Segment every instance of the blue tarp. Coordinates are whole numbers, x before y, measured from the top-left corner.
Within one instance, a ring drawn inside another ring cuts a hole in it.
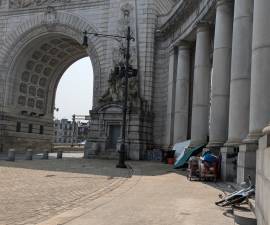
[[[190,157],[198,153],[204,146],[205,145],[201,145],[201,146],[194,147],[190,147],[185,149],[182,154],[177,157],[175,162],[174,167],[176,169],[181,167],[185,165],[184,164],[188,161]]]

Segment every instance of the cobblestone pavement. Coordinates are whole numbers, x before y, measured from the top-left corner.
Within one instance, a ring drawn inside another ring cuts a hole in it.
[[[31,161],[19,160],[15,162],[0,161],[0,225],[28,225],[36,224],[66,211],[71,210],[77,207],[82,207],[89,201],[96,199],[117,188],[126,181],[130,174],[130,170],[115,169],[116,161],[102,160],[87,160],[79,158],[65,158],[62,160],[53,159],[47,160],[35,160]],[[72,156],[76,157],[76,155],[67,155]]]
[[[123,183],[120,187],[93,201],[86,203],[83,208],[81,207],[71,210],[41,223],[38,225],[232,225],[236,224],[243,225],[248,225],[248,223],[235,223],[231,208],[223,208],[217,207],[214,203],[217,199],[220,192],[219,185],[211,182],[191,182],[186,179],[185,172],[177,170],[173,170],[171,166],[152,162],[127,162],[131,165],[134,172],[132,178]]]

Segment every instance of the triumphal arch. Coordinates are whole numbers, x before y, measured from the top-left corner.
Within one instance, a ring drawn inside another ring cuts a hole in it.
[[[122,107],[121,78],[115,71],[121,64],[124,57],[123,53],[124,41],[97,37],[89,35],[89,47],[82,46],[83,31],[108,34],[125,35],[127,26],[131,26],[131,31],[136,41],[131,43],[131,58],[130,63],[133,69],[139,70],[137,77],[131,77],[129,83],[128,140],[130,158],[140,159],[144,150],[151,140],[151,128],[152,115],[151,110],[153,55],[153,21],[148,25],[138,26],[144,20],[148,20],[149,5],[144,2],[130,1],[85,0],[81,1],[69,0],[3,0],[0,6],[0,27],[1,35],[0,46],[1,52],[0,57],[1,91],[0,95],[1,117],[1,151],[5,151],[10,148],[14,148],[19,151],[28,148],[36,149],[45,148],[51,148],[53,133],[53,118],[55,94],[58,82],[66,69],[74,62],[82,57],[89,56],[93,64],[94,76],[93,109],[91,113],[91,133],[88,148],[94,148],[92,153],[109,155],[113,157],[117,154],[115,141],[111,138],[120,132]]]

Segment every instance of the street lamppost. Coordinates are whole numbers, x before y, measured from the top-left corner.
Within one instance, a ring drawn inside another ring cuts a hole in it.
[[[84,31],[84,33],[83,46],[88,47],[88,35],[93,35],[98,37],[102,37],[111,38],[118,40],[116,38],[124,39],[126,40],[126,44],[125,65],[125,74],[124,78],[123,99],[123,103],[122,109],[123,113],[122,122],[122,129],[121,142],[119,154],[119,160],[117,165],[115,166],[118,168],[127,168],[126,163],[125,165],[126,149],[126,144],[125,146],[126,138],[126,117],[127,111],[128,91],[129,64],[130,56],[130,43],[131,41],[135,41],[135,38],[131,36],[131,30],[129,25],[128,27],[126,36],[116,35],[106,34],[96,33]]]

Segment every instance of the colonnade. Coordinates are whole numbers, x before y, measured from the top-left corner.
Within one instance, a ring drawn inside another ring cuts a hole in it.
[[[170,67],[174,66],[174,69],[170,68],[170,82],[175,71],[175,90],[168,88],[171,93],[175,92],[175,96],[169,98],[171,102],[166,109],[173,109],[169,113],[174,120],[169,126],[172,133],[167,132],[166,137],[171,136],[171,140],[167,139],[166,145],[187,140],[187,123],[189,115],[187,103],[192,102],[191,137],[191,146],[206,144],[209,148],[221,150],[223,158],[223,178],[232,180],[235,173],[233,163],[231,159],[234,154],[238,154],[237,182],[241,182],[250,174],[255,176],[256,152],[258,141],[262,134],[262,130],[270,120],[270,34],[269,30],[270,24],[270,0],[264,0],[256,1],[252,0],[217,0],[215,22],[211,21],[198,23],[196,29],[194,72],[190,70],[190,58],[191,50],[187,41],[180,41],[174,49],[174,53],[170,60]],[[193,82],[193,96],[188,95],[189,82]],[[210,23],[214,24],[215,34],[211,34]],[[194,79],[190,80],[192,72]],[[191,96],[193,101],[188,101]]]

